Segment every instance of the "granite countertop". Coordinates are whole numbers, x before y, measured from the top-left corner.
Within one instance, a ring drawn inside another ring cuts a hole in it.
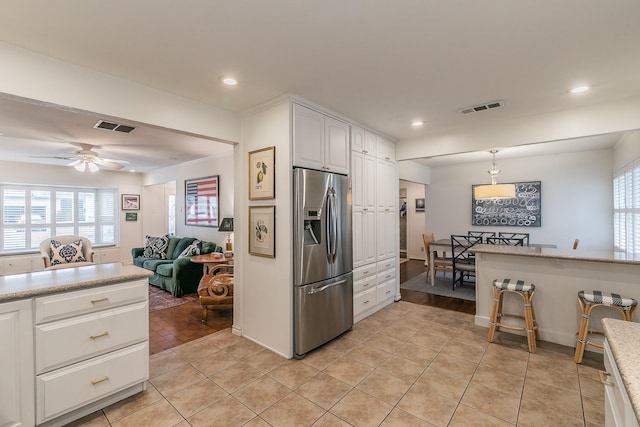
[[[4,276],[0,276],[0,303],[46,295],[55,293],[82,289],[145,278],[152,276],[153,272],[133,265],[124,265],[120,263],[110,263],[78,267]]]
[[[631,403],[636,417],[640,421],[640,324],[616,319],[604,318],[602,322],[605,334]]]
[[[629,264],[636,264],[640,265],[640,256],[633,257],[622,252],[604,251],[588,251],[567,249],[547,248],[546,247],[498,245],[478,244],[469,250],[478,253],[496,254],[503,255],[511,255],[557,259],[565,259],[612,263]]]

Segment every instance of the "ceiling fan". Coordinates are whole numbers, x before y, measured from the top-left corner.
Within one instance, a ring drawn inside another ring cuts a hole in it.
[[[78,171],[83,172],[88,169],[91,172],[95,172],[99,170],[99,166],[114,170],[121,170],[127,162],[122,160],[115,160],[99,157],[98,153],[93,150],[96,146],[84,143],[76,143],[82,148],[76,152],[71,156],[29,156],[35,158],[47,158],[67,160],[73,161],[66,166],[72,166]]]

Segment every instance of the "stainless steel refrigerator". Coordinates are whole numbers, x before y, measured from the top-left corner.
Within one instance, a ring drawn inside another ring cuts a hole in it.
[[[352,242],[351,231],[351,198],[349,180],[347,176],[319,171],[298,168],[294,170],[294,347],[294,357],[301,358],[308,352],[322,345],[350,329],[353,324]]]

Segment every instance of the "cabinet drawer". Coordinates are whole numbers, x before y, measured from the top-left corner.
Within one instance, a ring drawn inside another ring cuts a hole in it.
[[[377,275],[377,283],[380,284],[392,280],[395,282],[396,274],[396,269],[394,268],[392,269],[383,271]]]
[[[374,275],[373,277],[369,277],[361,280],[357,282],[354,282],[353,289],[354,295],[358,295],[357,294],[367,290],[375,288],[377,283],[376,281],[376,277]]]
[[[99,287],[36,298],[35,303],[35,320],[36,324],[42,323],[97,311],[148,299],[148,286],[146,278],[134,281],[113,285]]]
[[[38,424],[102,398],[133,385],[143,382],[148,378],[148,343],[144,342],[45,374],[36,377],[36,420]]]
[[[377,286],[377,300],[379,304],[384,301],[395,297],[395,280],[391,280],[381,284]]]
[[[396,259],[394,258],[390,258],[392,259],[388,259],[381,261],[380,260],[377,264],[377,272],[381,272],[396,267]]]
[[[377,302],[377,292],[376,288],[374,288],[354,296],[354,316],[359,314],[367,310],[376,306]]]
[[[370,264],[365,266],[357,268],[353,270],[353,281],[355,282],[359,280],[364,278],[373,276],[377,273],[377,269],[376,264]]]
[[[129,305],[36,326],[35,331],[36,355],[36,374],[40,373],[139,342],[148,339],[148,306],[147,301]]]

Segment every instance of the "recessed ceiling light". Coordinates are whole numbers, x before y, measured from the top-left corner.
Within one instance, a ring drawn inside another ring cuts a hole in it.
[[[587,86],[577,86],[579,87],[572,88],[570,91],[570,93],[575,94],[585,92],[589,90],[589,87]]]
[[[424,125],[424,120],[415,120],[410,124],[414,127],[419,127]]]
[[[225,85],[234,86],[238,84],[238,81],[235,79],[231,77],[223,77],[221,80]]]

